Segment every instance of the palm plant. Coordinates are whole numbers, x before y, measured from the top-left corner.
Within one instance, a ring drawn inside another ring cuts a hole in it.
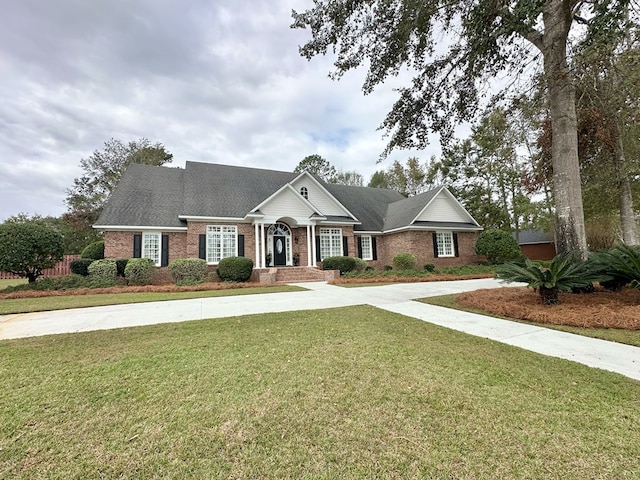
[[[558,292],[563,291],[570,291],[575,288],[582,288],[587,287],[595,281],[599,281],[604,278],[602,273],[591,268],[587,262],[577,260],[572,254],[556,255],[547,268],[539,263],[525,258],[522,263],[508,263],[496,268],[496,277],[509,283],[514,282],[521,282],[538,291],[544,305],[555,305],[559,303]]]
[[[612,290],[619,290],[623,287],[628,284],[634,288],[640,289],[640,251],[637,247],[633,247],[625,244],[619,244],[607,251],[598,252],[591,255],[589,259],[589,263],[592,271],[607,275],[610,279],[600,283],[606,288]]]

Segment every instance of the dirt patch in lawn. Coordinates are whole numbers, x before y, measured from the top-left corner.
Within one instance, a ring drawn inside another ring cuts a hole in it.
[[[507,287],[509,288],[484,289],[458,294],[455,298],[457,303],[465,307],[481,310],[492,314],[534,322],[588,328],[617,328],[633,330],[640,330],[640,291],[633,289],[626,289],[620,292],[609,292],[599,288],[592,294],[582,294],[560,293],[560,304],[553,306],[542,306],[539,294],[527,287]]]
[[[247,288],[252,288],[264,286],[256,283],[237,283],[211,282],[188,286],[176,286],[175,284],[157,285],[135,286],[117,286],[106,288],[83,288],[64,290],[29,290],[0,294],[0,299],[8,299],[31,298],[54,296],[89,295],[100,294],[141,293],[166,293],[179,292],[200,291],[221,290]]]

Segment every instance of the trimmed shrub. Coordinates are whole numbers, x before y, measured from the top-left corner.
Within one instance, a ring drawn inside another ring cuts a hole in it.
[[[399,253],[393,257],[392,261],[394,269],[399,270],[412,270],[416,268],[417,261],[415,256],[409,253]]]
[[[129,285],[147,285],[152,282],[155,271],[155,265],[153,260],[148,258],[131,258],[127,263],[125,269],[125,277]]]
[[[88,259],[99,260],[104,259],[104,241],[96,241],[86,246],[82,251],[80,255],[82,259]]]
[[[383,267],[383,271],[392,271],[393,269],[393,267],[389,265],[384,265]]]
[[[109,259],[94,260],[87,268],[88,273],[92,280],[100,282],[114,283],[117,275],[117,269],[115,260]]]
[[[360,258],[355,258],[356,263],[355,267],[353,271],[359,273],[366,271],[369,266],[366,261]]]
[[[479,255],[485,255],[489,264],[498,264],[519,259],[522,255],[518,243],[512,235],[504,230],[496,229],[489,229],[482,232],[477,239],[475,249],[475,253]]]
[[[88,276],[89,274],[88,269],[89,265],[95,260],[84,258],[80,258],[82,259],[77,259],[70,262],[70,271],[74,274],[84,276]]]
[[[123,258],[119,259],[116,259],[117,272],[117,276],[120,277],[125,277],[125,272],[126,266],[129,260],[128,258]]]
[[[204,259],[194,258],[187,258],[183,259],[176,259],[169,264],[168,269],[174,282],[184,284],[185,282],[193,284],[202,282],[206,279],[207,271],[207,264]]]
[[[225,281],[240,282],[248,281],[251,276],[253,268],[253,262],[251,259],[244,257],[228,257],[222,259],[219,263],[217,270],[217,273],[221,280]]]
[[[352,271],[357,268],[357,259],[353,257],[345,256],[336,256],[334,257],[328,257],[323,260],[323,270],[339,270],[341,275]]]
[[[428,272],[434,272],[435,270],[435,265],[430,263],[428,263],[424,265],[423,269]]]

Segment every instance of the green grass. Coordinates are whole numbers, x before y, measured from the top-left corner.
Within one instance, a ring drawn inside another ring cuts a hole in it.
[[[201,298],[269,293],[304,291],[304,288],[295,286],[281,285],[270,287],[256,287],[221,290],[193,291],[162,293],[125,293],[109,294],[65,295],[32,298],[10,299],[0,299],[0,314],[24,313],[41,311],[45,311],[122,304]]]
[[[7,341],[0,342],[0,478],[24,479],[149,478],[258,478],[515,479],[631,479],[640,478],[640,382],[564,360],[547,357],[366,306],[326,310],[252,316]]]
[[[393,269],[391,270],[370,270],[362,272],[350,272],[343,275],[344,278],[357,278],[361,279],[380,278],[393,277],[416,278],[428,277],[434,275],[474,275],[481,274],[485,275],[489,274],[493,275],[495,272],[495,266],[487,265],[464,265],[462,266],[441,267],[432,272],[418,269],[400,270]]]
[[[5,288],[17,285],[25,284],[27,283],[27,279],[0,279],[0,290],[5,289]]]
[[[495,317],[519,322],[576,334],[640,347],[640,331],[636,331],[619,329],[595,328],[583,328],[534,322],[504,317],[489,313],[476,309],[465,307],[455,302],[455,294],[437,296],[418,299],[416,301],[474,313],[478,313]]]

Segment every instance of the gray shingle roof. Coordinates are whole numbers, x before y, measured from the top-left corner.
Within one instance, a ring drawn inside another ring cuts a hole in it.
[[[253,209],[287,183],[296,178],[299,174],[269,170],[192,162],[186,162],[185,175],[184,202],[181,214],[192,216],[208,216],[242,218]]]
[[[324,184],[324,187],[362,223],[353,227],[355,231],[382,231],[383,227],[383,219],[389,204],[405,198],[400,193],[392,190],[367,187],[356,187],[333,184]]]
[[[135,226],[158,227],[186,227],[186,223],[180,221],[178,217],[182,212],[184,175],[186,170],[175,168],[170,168],[136,164],[132,164],[127,169],[117,187],[113,192],[95,226]]]
[[[554,243],[554,237],[552,233],[547,232],[540,230],[528,229],[530,230],[521,230],[519,233],[519,244],[523,245],[523,244]]]
[[[415,196],[407,198],[402,197],[402,199],[390,204],[385,214],[384,223],[384,230],[386,231],[404,227],[410,224],[441,189],[439,187]]]
[[[128,168],[119,185],[114,191],[95,227],[129,226],[134,227],[186,227],[186,222],[180,220],[178,216],[243,218],[259,205],[285,185],[300,175],[295,173],[253,168],[192,162],[187,162],[184,169],[133,164]],[[408,226],[439,190],[435,189],[414,197],[406,198],[394,190],[329,184],[320,181],[324,188],[352,213],[360,224],[353,225],[355,231],[379,232]],[[347,217],[326,218],[338,222],[356,221]]]

